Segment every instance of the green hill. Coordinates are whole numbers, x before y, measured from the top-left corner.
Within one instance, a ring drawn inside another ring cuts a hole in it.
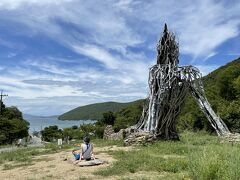
[[[119,111],[124,108],[130,105],[135,103],[135,101],[133,102],[124,103],[112,102],[108,102],[92,104],[84,106],[81,106],[67,112],[63,114],[58,117],[59,120],[85,120],[89,119],[96,120],[101,118],[103,113],[109,111],[115,112]]]

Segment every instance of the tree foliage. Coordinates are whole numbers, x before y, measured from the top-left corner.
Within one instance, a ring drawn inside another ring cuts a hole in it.
[[[132,104],[131,104],[125,108],[121,110],[115,114],[116,118],[114,125],[114,130],[116,131],[120,131],[118,130],[123,129],[133,125],[137,123],[141,116],[143,108],[143,106],[145,102],[145,100],[139,100]]]
[[[54,125],[54,126],[45,127],[44,130],[41,131],[42,137],[43,140],[46,141],[51,142],[58,139],[63,137],[63,134],[62,129],[59,129],[58,126]]]
[[[108,111],[108,112],[103,113],[102,117],[100,121],[100,124],[107,125],[114,125],[115,120],[116,118],[113,112],[112,111]]]
[[[144,103],[145,100],[139,100],[132,103],[129,103],[129,105],[121,110],[115,113],[114,113],[110,111],[103,113],[102,118],[98,121],[96,123],[96,135],[97,133],[99,137],[102,137],[103,135],[104,129],[106,126],[107,125],[113,125],[115,132],[120,131],[118,130],[126,128],[128,127],[137,123],[137,122],[140,118],[142,111],[142,110]]]
[[[14,142],[16,140],[20,138],[24,138],[24,137],[28,136],[29,123],[23,119],[22,114],[16,107],[5,107],[5,105],[3,103],[2,110],[3,114],[0,117],[0,144],[10,144]]]

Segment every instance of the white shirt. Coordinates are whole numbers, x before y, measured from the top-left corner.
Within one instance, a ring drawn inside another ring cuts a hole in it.
[[[86,145],[88,144],[82,144],[82,153],[83,159],[90,159],[91,158],[92,146],[91,144]]]

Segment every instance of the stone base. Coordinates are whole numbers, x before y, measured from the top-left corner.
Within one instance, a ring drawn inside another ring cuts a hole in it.
[[[230,133],[226,135],[222,137],[221,136],[221,141],[222,143],[227,142],[236,143],[240,143],[240,134],[238,133]]]
[[[108,127],[107,125],[104,131],[103,139],[114,140],[123,140],[125,137],[125,130],[123,129],[122,128],[119,132],[115,133],[113,129],[112,125],[108,125]]]
[[[157,140],[157,138],[153,135],[155,134],[144,132],[133,132],[135,133],[131,133],[124,141],[124,145],[126,146],[135,145],[150,143],[151,143]]]
[[[100,165],[108,162],[97,159],[94,159],[96,160],[85,161],[83,160],[77,163],[76,165],[81,167],[90,166],[95,166]]]

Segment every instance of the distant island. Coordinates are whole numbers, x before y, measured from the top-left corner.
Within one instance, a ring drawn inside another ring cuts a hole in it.
[[[117,112],[126,107],[133,104],[138,101],[134,101],[132,102],[123,103],[115,102],[108,102],[98,103],[82,106],[78,107],[63,114],[58,117],[59,120],[80,120],[78,119],[85,120],[96,120],[101,119],[103,113],[108,111]]]

